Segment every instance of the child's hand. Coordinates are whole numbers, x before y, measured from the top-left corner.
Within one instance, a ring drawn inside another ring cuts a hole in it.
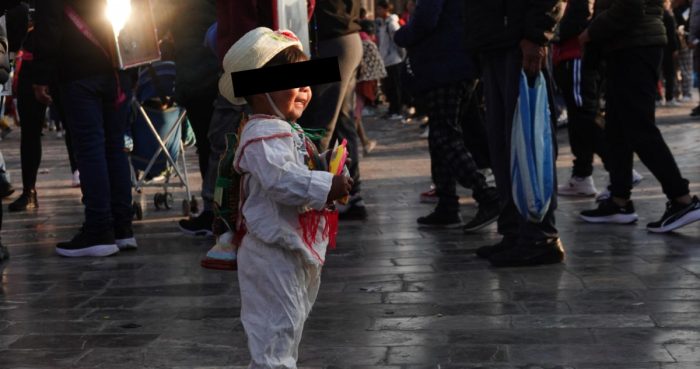
[[[341,175],[335,175],[333,178],[331,188],[329,192],[327,200],[329,203],[335,200],[348,196],[353,184],[353,180],[349,177]]]

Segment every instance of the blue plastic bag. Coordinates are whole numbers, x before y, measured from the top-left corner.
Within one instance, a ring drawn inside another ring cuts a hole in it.
[[[554,190],[554,177],[555,173],[552,137],[552,130],[548,103],[546,82],[542,73],[539,74],[532,88],[528,86],[528,81],[525,73],[521,71],[520,86],[520,92],[513,119],[512,132],[511,156],[512,196],[519,213],[528,221],[538,223],[542,222],[550,206]]]

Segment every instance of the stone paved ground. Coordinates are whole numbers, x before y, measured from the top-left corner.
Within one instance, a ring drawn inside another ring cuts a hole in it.
[[[427,231],[416,229],[415,218],[428,212],[431,206],[417,203],[417,194],[430,184],[426,141],[419,139],[416,125],[370,121],[367,128],[382,144],[363,164],[365,194],[371,216],[367,222],[343,222],[338,248],[329,255],[320,295],[306,328],[299,361],[302,367],[404,368],[583,369],[700,369],[700,224],[669,235],[649,235],[642,226],[663,213],[664,200],[657,183],[642,164],[636,167],[646,178],[634,196],[641,219],[637,226],[585,225],[576,219],[577,211],[591,205],[590,199],[562,199],[557,217],[568,259],[564,265],[519,269],[495,270],[473,256],[474,248],[498,240],[493,229],[469,237],[458,231]],[[39,192],[41,209],[27,214],[6,214],[2,241],[11,248],[12,260],[0,267],[0,368],[238,368],[248,363],[245,341],[239,318],[239,297],[235,273],[204,270],[197,263],[212,241],[181,236],[174,224],[179,212],[156,212],[151,203],[152,189],[142,199],[148,209],[145,220],[135,224],[141,249],[105,259],[63,259],[52,254],[54,243],[73,234],[82,219],[78,190],[69,188],[64,149],[54,137],[46,136]],[[686,119],[687,108],[662,111],[663,131],[695,192],[700,192],[699,152],[700,124]],[[18,133],[0,144],[18,185]],[[559,180],[567,178],[571,159],[565,132],[560,133]],[[476,211],[466,196],[462,212],[467,218]],[[597,169],[596,181],[602,188],[607,178]]]

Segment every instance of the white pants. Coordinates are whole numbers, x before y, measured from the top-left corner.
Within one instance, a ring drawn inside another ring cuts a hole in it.
[[[321,267],[305,264],[300,253],[266,244],[247,234],[238,252],[238,276],[241,294],[241,319],[247,336],[251,359],[248,369],[297,369],[298,349],[302,334],[304,324],[316,299],[320,284]]]

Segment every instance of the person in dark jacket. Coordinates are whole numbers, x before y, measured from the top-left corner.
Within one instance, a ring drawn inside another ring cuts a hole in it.
[[[670,7],[670,0],[665,0],[664,5],[663,22],[666,30],[667,42],[664,48],[661,70],[664,82],[664,94],[666,106],[681,106],[680,102],[675,99],[676,93],[677,64],[680,47],[680,41],[677,32],[677,24]],[[656,101],[660,101],[661,97],[660,95]]]
[[[674,18],[676,22],[680,48],[679,50],[677,63],[681,78],[681,102],[685,103],[693,101],[692,97],[693,77],[693,50],[689,46],[688,34],[690,27],[690,7],[689,0],[674,0],[672,3]]]
[[[454,44],[454,35],[464,33],[464,0],[439,0],[430,2],[419,2],[408,24],[397,31],[393,38],[398,46],[407,48],[417,92],[424,97],[430,123],[429,138],[432,177],[438,198],[438,205],[432,213],[416,220],[421,227],[454,227],[462,224],[456,187],[456,183],[473,190],[473,196],[480,206],[475,217],[463,227],[464,231],[471,232],[480,229],[497,220],[500,212],[497,190],[487,185],[486,181],[465,144],[461,110],[479,105],[470,103],[470,99],[477,99],[477,70],[471,55],[463,44]]]
[[[574,158],[572,174],[568,182],[558,187],[558,194],[565,196],[595,196],[597,192],[592,176],[594,152],[598,154],[605,164],[607,149],[602,127],[596,121],[599,115],[599,103],[601,78],[599,70],[601,66],[595,58],[587,57],[578,39],[579,34],[583,32],[592,18],[594,0],[569,0],[559,26],[559,38],[552,46],[553,56],[554,74],[557,84],[561,90],[566,104],[568,120],[569,141]]]
[[[482,69],[486,104],[486,122],[492,167],[500,197],[502,210],[498,222],[498,230],[503,236],[502,241],[493,246],[483,246],[477,250],[477,255],[488,259],[495,267],[547,264],[562,262],[564,255],[555,225],[554,212],[556,208],[556,196],[553,197],[547,213],[541,223],[530,222],[521,217],[513,203],[510,170],[511,133],[513,117],[518,98],[521,69],[531,78],[540,73],[546,54],[546,47],[553,35],[554,28],[559,18],[560,0],[498,0],[492,1],[466,0],[467,41],[470,48],[479,54]]]
[[[363,219],[367,217],[366,207],[360,193],[359,149],[361,145],[352,114],[354,110],[354,95],[357,70],[361,62],[363,50],[359,32],[361,28],[359,24],[360,0],[326,0],[317,2],[312,18],[316,21],[310,24],[310,36],[312,40],[311,52],[312,58],[338,57],[341,81],[335,83],[312,86],[313,98],[299,122],[303,128],[321,128],[326,130],[324,137],[320,140],[319,147],[321,151],[328,149],[337,140],[347,139],[350,162],[349,170],[354,182],[348,205],[338,205],[340,219]]]
[[[127,75],[115,68],[108,50],[113,38],[112,26],[104,16],[106,4],[90,0],[65,0],[61,1],[38,1],[36,5],[35,27],[34,88],[36,99],[48,106],[52,101],[49,84],[58,79],[59,92],[66,117],[66,123],[71,133],[79,169],[85,207],[85,220],[81,229],[71,241],[59,243],[56,247],[57,254],[68,257],[91,256],[99,257],[115,254],[121,249],[133,249],[137,247],[132,228],[132,216],[130,170],[124,146],[124,135],[127,126],[128,96],[130,89],[130,81]]]
[[[10,68],[8,53],[9,45],[5,29],[5,25],[0,21],[0,85],[5,84],[9,80]],[[0,263],[10,258],[8,248],[0,243]],[[3,213],[2,208],[0,205],[0,231],[2,227],[2,221]],[[4,15],[6,9],[0,9],[0,16]]]
[[[658,221],[649,223],[646,228],[651,232],[668,232],[700,219],[700,200],[690,195],[688,181],[682,177],[674,157],[655,124],[655,104],[656,88],[664,47],[667,41],[663,20],[663,0],[651,0],[629,1],[613,0],[605,1],[599,0],[596,4],[596,16],[587,29],[579,36],[580,42],[600,45],[605,53],[607,84],[606,123],[605,130],[610,146],[608,163],[611,179],[611,198],[600,203],[597,209],[583,211],[580,217],[586,221],[597,223],[634,223],[638,218],[632,202],[630,173],[635,153],[661,184],[662,189],[668,200],[664,214]]]

